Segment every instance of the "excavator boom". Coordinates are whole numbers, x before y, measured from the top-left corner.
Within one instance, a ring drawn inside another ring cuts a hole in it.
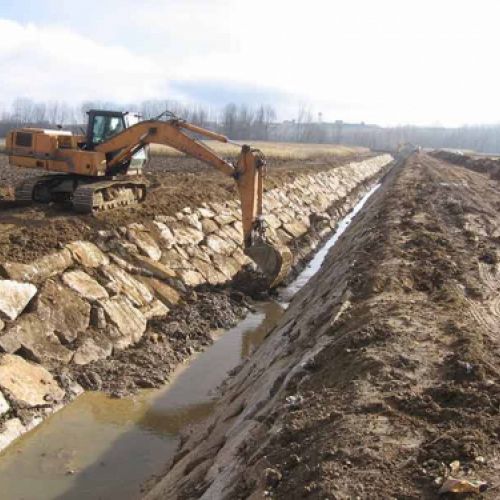
[[[227,137],[178,119],[165,121],[153,120],[138,123],[97,146],[96,150],[107,154],[116,153],[109,163],[111,167],[128,162],[134,151],[149,144],[160,144],[169,146],[214,167],[224,174],[232,177],[236,183],[241,203],[244,251],[257,265],[264,275],[270,279],[270,288],[280,283],[288,273],[292,259],[289,249],[275,242],[272,246],[266,237],[263,216],[263,181],[266,169],[266,161],[261,151],[246,145],[241,146],[239,157],[234,165],[220,157],[215,151],[202,142],[186,134],[186,130],[216,141],[227,143],[231,142]]]
[[[276,242],[271,243],[266,235],[266,229],[263,217],[263,181],[266,170],[266,161],[261,151],[246,145],[237,145],[242,148],[235,164],[222,158],[206,144],[188,134],[190,132],[206,138],[226,143],[232,142],[225,136],[187,122],[176,117],[166,120],[147,120],[126,126],[124,117],[127,113],[91,110],[89,114],[89,124],[86,136],[76,136],[64,131],[48,131],[40,129],[21,129],[12,131],[8,136],[6,144],[10,163],[14,165],[49,170],[58,174],[31,179],[20,186],[16,191],[16,199],[25,202],[37,201],[41,202],[56,201],[71,202],[76,211],[89,212],[127,205],[136,201],[142,201],[146,194],[146,185],[136,174],[141,171],[131,168],[135,158],[151,144],[167,145],[207,164],[235,180],[241,203],[244,252],[254,261],[267,278],[270,288],[279,284],[288,273],[292,258],[289,249]]]

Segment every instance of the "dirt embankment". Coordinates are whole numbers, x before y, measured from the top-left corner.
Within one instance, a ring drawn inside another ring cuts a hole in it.
[[[438,150],[431,153],[431,156],[438,159],[446,161],[453,164],[465,167],[480,173],[488,174],[493,180],[500,180],[500,158],[496,157],[496,158],[481,156],[471,156],[459,153],[456,153],[444,150]]]
[[[182,157],[153,157],[145,173],[150,186],[147,199],[144,204],[124,210],[117,210],[93,216],[83,216],[72,213],[58,205],[44,206],[40,205],[21,209],[15,207],[12,202],[14,186],[25,178],[40,173],[27,169],[9,168],[6,155],[0,154],[0,260],[10,260],[20,262],[28,262],[60,248],[65,244],[76,239],[91,239],[97,230],[111,230],[135,222],[146,222],[158,215],[172,215],[186,207],[198,207],[204,202],[219,202],[236,198],[237,194],[234,182],[213,169],[196,160]],[[343,164],[368,158],[374,154],[368,153],[361,153],[350,156],[328,157],[313,158],[309,160],[291,160],[269,159],[268,177],[266,181],[266,189],[271,189],[293,181],[300,173],[312,173],[330,169]]]
[[[187,436],[168,474],[153,489],[146,498],[313,498],[436,498],[445,476],[487,481],[489,487],[483,498],[498,498],[500,463],[500,379],[499,280],[500,220],[497,183],[485,175],[422,155],[414,155],[403,170],[394,172],[330,253],[321,270],[296,297],[275,330],[257,352],[226,385],[220,402],[210,420]]]

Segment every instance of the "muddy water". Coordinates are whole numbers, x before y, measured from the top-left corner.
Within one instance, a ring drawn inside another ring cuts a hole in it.
[[[99,393],[86,393],[59,412],[51,416],[37,428],[22,437],[0,455],[0,497],[11,500],[76,499],[118,499],[123,500],[139,498],[141,494],[141,484],[153,476],[161,473],[167,461],[177,450],[180,431],[189,425],[202,420],[209,415],[216,401],[216,390],[229,371],[256,349],[280,318],[292,297],[318,270],[329,249],[333,246],[372,193],[377,189],[378,184],[362,199],[351,213],[341,222],[337,231],[293,283],[280,293],[280,302],[257,303],[255,310],[234,328],[219,336],[212,347],[195,357],[191,363],[178,369],[171,384],[163,390],[142,391],[137,396],[116,400]]]
[[[86,393],[69,405],[50,417],[37,428],[22,437],[0,455],[0,498],[35,500],[60,498],[65,499],[132,499],[140,497],[140,486],[147,479],[160,472],[177,448],[180,431],[188,425],[198,422],[209,415],[215,402],[214,393],[229,371],[258,346],[283,313],[283,307],[274,302],[256,304],[256,309],[234,328],[219,336],[211,348],[195,357],[191,363],[178,369],[171,384],[163,390],[142,391],[137,396],[121,399],[112,399],[101,393]]]
[[[380,186],[380,184],[376,184],[367,192],[348,215],[341,220],[335,232],[316,254],[304,269],[291,284],[280,292],[279,299],[283,306],[286,308],[293,297],[310,279],[320,268],[328,252],[335,244],[351,223],[353,219],[362,208],[371,196]]]

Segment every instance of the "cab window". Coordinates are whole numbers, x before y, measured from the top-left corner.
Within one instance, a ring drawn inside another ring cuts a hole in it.
[[[95,145],[103,142],[124,130],[123,119],[122,117],[108,116],[98,115],[94,117],[92,132],[92,141]]]

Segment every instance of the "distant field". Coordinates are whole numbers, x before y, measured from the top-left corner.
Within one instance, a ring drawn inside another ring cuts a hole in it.
[[[369,148],[355,147],[349,147],[340,145],[320,144],[292,143],[287,143],[256,141],[248,141],[248,143],[262,150],[267,157],[281,159],[295,159],[295,160],[315,158],[329,156],[348,156],[352,154],[367,152]],[[231,156],[237,154],[239,148],[234,145],[222,143],[215,141],[204,141],[207,145],[213,149],[219,154],[225,156]],[[153,155],[166,156],[182,156],[183,154],[170,147],[158,145],[153,145],[151,151]],[[5,139],[0,139],[0,152],[4,152],[5,143]],[[246,141],[236,141],[243,145]]]
[[[320,144],[292,143],[287,143],[256,141],[236,141],[240,144],[248,143],[262,150],[267,157],[281,159],[308,159],[329,156],[348,156],[352,154],[359,153],[368,152],[368,148],[356,147],[349,147],[340,145]],[[222,143],[215,141],[202,141],[221,155],[226,156],[231,156],[238,153],[238,147],[231,144]],[[153,145],[151,154],[169,156],[180,156],[183,154],[167,146]]]

